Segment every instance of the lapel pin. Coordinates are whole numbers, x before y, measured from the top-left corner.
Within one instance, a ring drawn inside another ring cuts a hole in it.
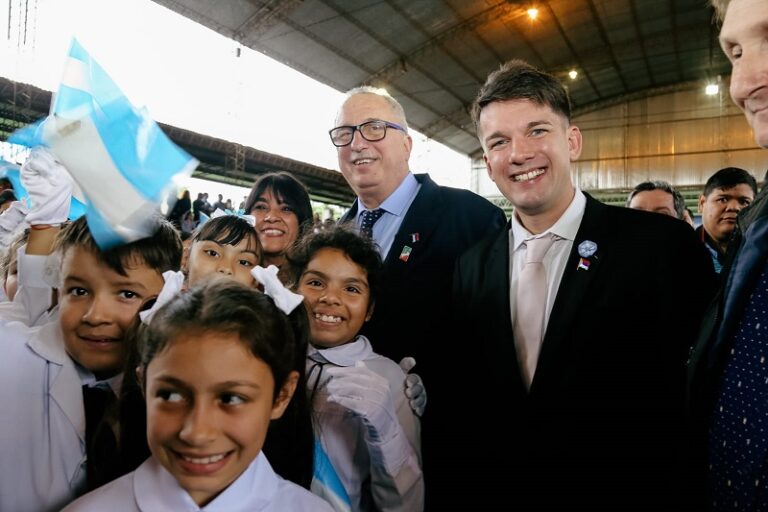
[[[589,270],[590,261],[583,257],[581,257],[577,269],[578,270]]]
[[[412,251],[412,248],[408,246],[404,246],[399,257],[399,259],[405,262],[407,262]]]
[[[409,235],[411,243],[415,243],[419,241],[419,233],[413,233]]]
[[[578,251],[579,255],[583,258],[588,258],[595,254],[597,250],[597,245],[594,241],[586,240],[581,242],[578,247]]]

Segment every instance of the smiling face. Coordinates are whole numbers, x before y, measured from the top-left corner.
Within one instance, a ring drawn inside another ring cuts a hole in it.
[[[232,279],[248,286],[255,286],[255,281],[250,272],[252,268],[259,264],[259,256],[254,247],[256,243],[245,236],[237,245],[220,244],[212,240],[199,240],[194,242],[191,247],[188,259],[188,280],[189,286],[193,286],[206,279],[219,278],[227,278]]]
[[[356,130],[352,141],[349,145],[337,148],[339,167],[350,186],[368,208],[376,208],[398,187],[409,171],[409,159],[412,146],[412,141],[410,136],[397,129],[388,128],[383,139],[373,142],[365,140]],[[399,118],[385,98],[376,94],[363,93],[350,96],[343,105],[336,119],[336,126],[356,126],[367,121],[382,120],[405,126],[405,120]]]
[[[701,196],[699,200],[699,210],[702,216],[702,225],[711,238],[721,244],[727,244],[736,226],[737,213],[750,204],[754,198],[754,192],[748,184],[740,184],[729,188],[715,188],[706,196]]]
[[[275,400],[274,389],[275,383],[270,367],[262,360],[254,356],[235,333],[186,331],[181,333],[150,361],[146,369],[147,437],[151,452],[200,506],[209,502],[225,489],[242,474],[261,451],[270,421],[282,415],[295,389],[298,374],[293,372]]]
[[[63,284],[59,290],[60,324],[67,352],[73,360],[100,378],[112,377],[121,371],[127,351],[123,338],[124,333],[134,320],[141,306],[148,300],[157,296],[164,284],[161,274],[145,265],[136,258],[125,266],[126,276],[121,275],[98,259],[94,252],[81,246],[67,249],[62,259],[61,270]]]
[[[298,238],[300,229],[298,217],[292,207],[286,203],[279,200],[271,189],[266,189],[254,204],[250,214],[256,218],[256,230],[262,247],[263,257],[262,266],[273,264],[280,266],[285,262],[285,254],[288,249]]]
[[[763,0],[732,0],[728,6],[719,37],[722,48],[732,65],[732,73],[730,85],[730,92],[733,100],[745,114],[747,120],[753,130],[756,143],[762,147],[768,148],[768,45],[765,41],[768,37],[768,4]]]
[[[344,252],[338,249],[325,248],[317,251],[308,264],[299,281],[298,291],[305,297],[305,304],[308,310],[311,333],[311,340],[314,345],[326,348],[334,347],[353,341],[365,322],[370,318],[373,311],[366,272],[363,268],[348,258]]]
[[[492,102],[484,107],[479,115],[478,130],[484,151],[484,158],[489,175],[501,192],[514,206],[521,223],[530,231],[535,234],[545,231],[561,216],[572,200],[574,192],[570,174],[570,162],[578,158],[581,151],[581,133],[577,127],[569,125],[565,117],[554,112],[550,107],[537,104],[528,99]]]

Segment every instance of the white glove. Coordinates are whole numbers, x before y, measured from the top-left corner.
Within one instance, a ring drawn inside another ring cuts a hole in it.
[[[388,382],[385,378],[368,369],[362,361],[357,361],[354,367],[336,367],[326,370],[331,377],[327,385],[328,401],[336,403],[359,416],[365,424],[367,432],[367,437],[370,441],[378,443],[385,443],[397,435],[400,427]]]
[[[39,225],[60,224],[67,219],[69,212],[73,187],[73,181],[67,170],[56,158],[51,151],[44,147],[34,147],[27,161],[21,167],[20,178],[29,195],[31,207],[26,220],[31,225]]]
[[[372,464],[382,468],[391,475],[397,475],[403,466],[410,460],[415,460],[415,454],[398,419],[388,382],[385,378],[368,369],[362,361],[357,361],[354,367],[335,367],[325,370],[330,377],[326,388],[329,402],[337,403],[359,417],[366,428],[365,436]]]
[[[28,210],[22,201],[14,201],[0,216],[0,249],[8,246],[17,232],[25,229],[27,225],[25,220]]]
[[[399,365],[406,375],[405,384],[405,394],[408,399],[409,404],[414,413],[420,417],[423,415],[427,402],[427,393],[422,380],[418,374],[408,373],[416,364],[414,357],[405,357],[400,361]]]

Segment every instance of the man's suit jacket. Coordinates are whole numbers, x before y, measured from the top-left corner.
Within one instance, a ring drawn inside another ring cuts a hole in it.
[[[398,362],[405,356],[413,356],[417,362],[416,372],[420,374],[429,390],[431,377],[435,367],[441,365],[440,358],[444,350],[443,340],[451,325],[446,314],[450,307],[451,282],[455,261],[461,253],[505,224],[506,218],[502,210],[483,198],[469,191],[439,186],[425,174],[414,175],[421,186],[405,216],[384,262],[385,276],[384,288],[376,300],[373,317],[363,328],[362,333],[368,337],[375,351]],[[358,209],[357,200],[339,222],[355,220]],[[406,247],[412,249],[407,259],[401,256]],[[427,418],[433,408],[427,408]]]
[[[706,485],[707,442],[712,413],[718,396],[721,379],[730,351],[735,333],[743,314],[747,302],[768,259],[768,189],[763,189],[752,204],[739,213],[734,239],[730,244],[721,276],[722,286],[709,307],[701,327],[699,335],[688,364],[688,410],[690,417],[691,456],[694,466],[691,472],[698,475],[700,487]],[[706,496],[706,490],[699,488],[693,491],[702,496]]]
[[[467,362],[473,379],[456,384],[456,405],[470,405],[477,415],[462,411],[444,433],[445,448],[453,447],[462,477],[440,490],[458,504],[471,495],[466,505],[477,511],[503,505],[511,510],[664,510],[675,502],[676,455],[682,426],[685,360],[715,281],[712,266],[703,247],[686,223],[661,215],[603,205],[587,195],[586,209],[554,302],[531,387],[527,390],[519,371],[510,316],[509,227],[460,257],[454,279],[458,339],[452,340],[453,351]],[[587,240],[597,243],[597,252],[589,258],[588,270],[579,267],[578,245]],[[438,382],[456,379],[447,370]]]

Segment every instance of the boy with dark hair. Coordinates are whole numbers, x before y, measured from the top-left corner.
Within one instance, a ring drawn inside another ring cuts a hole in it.
[[[733,167],[727,167],[718,171],[709,178],[699,199],[699,211],[702,223],[697,232],[711,256],[715,270],[719,275],[723,267],[726,251],[737,225],[737,214],[752,202],[757,192],[757,186],[755,178],[745,170]]]
[[[0,345],[0,409],[9,420],[0,425],[0,458],[7,468],[0,472],[0,510],[27,511],[57,511],[86,489],[86,475],[91,481],[93,461],[86,457],[93,435],[92,426],[98,425],[109,406],[91,409],[89,397],[106,390],[106,402],[113,402],[120,386],[127,349],[123,337],[141,309],[157,296],[163,285],[162,272],[178,269],[181,258],[181,243],[177,233],[169,223],[159,219],[155,233],[150,237],[104,251],[97,246],[83,217],[60,230],[55,245],[60,252],[59,319],[34,329],[15,321],[3,327],[3,339]],[[53,233],[59,229],[55,226],[32,225],[32,229]]]

